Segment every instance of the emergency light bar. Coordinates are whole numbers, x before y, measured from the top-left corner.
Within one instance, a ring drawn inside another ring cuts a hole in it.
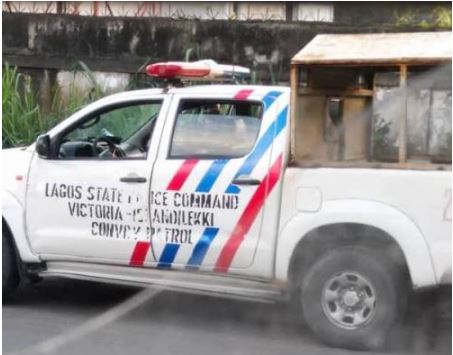
[[[218,64],[212,60],[203,60],[195,62],[162,62],[149,65],[146,68],[146,72],[149,76],[166,79],[179,79],[202,80],[212,80],[245,79],[250,77],[250,70],[244,67],[233,65],[226,65]]]

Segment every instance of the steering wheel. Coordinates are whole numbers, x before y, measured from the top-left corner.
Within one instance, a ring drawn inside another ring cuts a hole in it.
[[[92,144],[93,154],[93,156],[98,156],[99,154],[98,147],[98,143],[103,142],[107,144],[109,152],[111,153],[113,157],[119,158],[123,158],[126,157],[126,152],[125,154],[124,150],[114,143],[113,139],[107,136],[102,136],[95,139]]]

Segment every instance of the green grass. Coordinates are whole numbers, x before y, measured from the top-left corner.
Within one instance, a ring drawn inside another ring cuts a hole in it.
[[[60,91],[57,87],[53,89],[53,98],[49,112],[45,112],[39,104],[38,94],[34,92],[32,83],[30,77],[18,72],[18,68],[6,64],[3,66],[2,81],[2,148],[14,147],[19,146],[28,145],[35,141],[38,135],[46,132],[57,123],[90,102],[104,96],[92,73],[84,63],[79,62],[73,70],[81,70],[91,82],[93,89],[87,94],[82,94],[76,90],[74,81],[70,85],[68,98],[64,101]]]
[[[36,137],[36,133],[45,130],[47,124],[43,122],[40,108],[32,91],[30,79],[22,74],[18,73],[17,69],[6,64],[3,69],[2,82],[2,140],[2,147],[20,146],[32,142]]]

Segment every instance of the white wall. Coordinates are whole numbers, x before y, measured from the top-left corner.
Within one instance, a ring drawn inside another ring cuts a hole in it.
[[[63,13],[86,16],[116,16],[139,17],[152,17],[193,18],[207,20],[211,19],[224,20],[230,19],[247,20],[280,21],[286,21],[286,6],[284,2],[235,2],[230,1],[220,2],[215,1],[181,2],[150,1],[146,2],[122,2],[104,1],[94,2],[88,1],[84,2],[68,1],[61,4]],[[293,2],[293,21],[316,22],[334,22],[334,8],[332,3],[324,2]],[[57,13],[57,6],[56,1],[36,2],[2,1],[2,11],[33,13]]]

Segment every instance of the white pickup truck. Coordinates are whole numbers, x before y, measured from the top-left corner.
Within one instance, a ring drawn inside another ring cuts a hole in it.
[[[11,295],[21,279],[57,276],[154,287],[259,301],[293,300],[309,326],[325,343],[350,348],[375,348],[383,345],[387,333],[403,313],[408,291],[451,283],[451,33],[318,36],[292,59],[291,88],[272,86],[216,85],[141,90],[114,94],[91,104],[67,118],[28,147],[3,150],[2,258],[4,295]],[[181,63],[163,63],[149,67],[148,73],[168,78],[205,75],[200,66]],[[412,49],[422,42],[421,54]],[[366,54],[356,49],[368,45]],[[356,43],[358,48],[342,48]]]

